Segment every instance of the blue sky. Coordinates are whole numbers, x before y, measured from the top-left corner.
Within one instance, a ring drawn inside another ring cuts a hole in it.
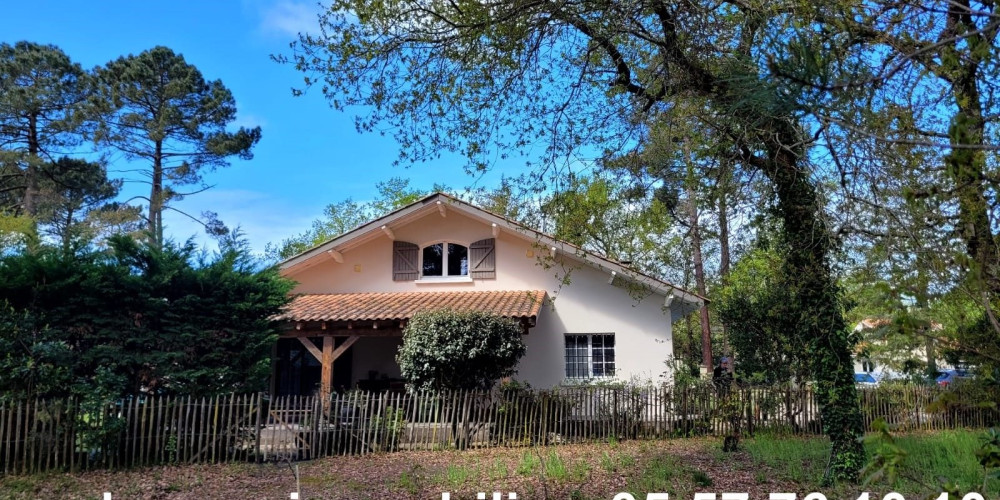
[[[404,169],[391,165],[398,155],[398,146],[391,138],[355,132],[352,114],[331,110],[318,91],[294,98],[289,89],[302,83],[302,76],[291,67],[271,62],[269,55],[288,52],[288,45],[299,31],[316,31],[318,6],[313,0],[147,1],[113,1],[81,2],[39,0],[5,3],[0,21],[1,40],[8,43],[25,40],[56,45],[87,69],[160,44],[171,48],[197,67],[207,79],[220,79],[233,93],[238,105],[238,125],[262,127],[263,135],[251,161],[233,160],[230,167],[204,176],[214,188],[176,203],[178,208],[194,215],[212,209],[229,227],[241,226],[256,250],[307,228],[327,204],[345,199],[366,200],[375,195],[375,184],[393,176],[410,177],[412,186],[427,189],[437,182],[457,189],[476,183],[488,185],[500,178],[499,170],[479,182],[464,174],[458,157]],[[172,212],[164,215],[168,235],[180,241],[197,234],[199,243],[210,243],[197,224]],[[129,184],[123,196],[147,193],[147,185]]]

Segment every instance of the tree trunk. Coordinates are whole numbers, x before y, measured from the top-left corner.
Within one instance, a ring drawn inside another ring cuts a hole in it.
[[[730,171],[727,164],[723,164],[720,174],[719,183],[716,188],[719,231],[720,253],[720,279],[724,286],[727,282],[728,276],[730,271],[731,261],[729,235],[728,210],[728,197],[730,193]],[[721,322],[722,334],[723,354],[727,356],[731,355],[728,343],[728,334],[726,324]]]
[[[71,250],[72,242],[71,230],[74,212],[75,212],[72,208],[68,208],[66,214],[64,221],[64,225],[61,236],[63,250],[64,254],[69,255]]]
[[[163,228],[162,224],[163,198],[163,177],[162,154],[162,141],[157,141],[155,145],[155,150],[153,160],[153,167],[151,181],[151,189],[149,211],[149,230],[154,242],[158,248],[163,246]]]
[[[952,117],[948,132],[952,148],[945,160],[948,173],[954,182],[958,208],[958,231],[966,245],[966,252],[971,261],[969,267],[972,275],[988,294],[983,307],[992,307],[991,302],[1000,296],[1000,251],[990,221],[990,205],[985,189],[986,151],[980,147],[985,144],[985,121],[983,115],[982,97],[977,84],[981,76],[979,70],[984,61],[984,54],[991,54],[989,48],[994,41],[983,34],[975,34],[978,27],[969,15],[973,11],[968,1],[958,2],[946,13],[950,34],[971,33],[966,37],[956,37],[952,45],[942,45],[940,51],[941,66],[936,69],[938,76],[950,82],[957,111]]]
[[[807,171],[798,167],[799,156],[786,146],[798,143],[794,125],[787,123],[783,126],[775,125],[775,133],[768,142],[768,158],[760,162],[763,172],[774,184],[778,197],[778,211],[782,220],[787,251],[784,266],[784,284],[791,292],[794,302],[789,309],[796,316],[797,328],[806,346],[816,387],[815,391],[825,433],[830,437],[832,446],[830,463],[823,480],[827,483],[838,480],[856,480],[858,472],[865,462],[865,453],[860,441],[863,436],[863,427],[853,373],[851,344],[847,325],[841,311],[841,297],[827,258],[834,244],[822,216],[817,194]]]
[[[695,351],[695,343],[693,322],[690,314],[685,316],[685,331],[687,338],[687,344],[685,364],[685,368],[689,373],[694,366],[698,364],[697,357]],[[685,265],[684,276],[684,289],[690,289],[690,281],[691,269]]]
[[[689,229],[691,238],[693,265],[697,292],[703,297],[707,296],[702,252],[701,247],[701,240],[696,191],[694,187],[695,180],[693,167],[691,164],[690,151],[685,151],[688,163],[688,174],[686,184]],[[711,330],[707,305],[702,305],[699,311],[700,317],[702,356],[702,364],[707,374],[711,375],[713,367],[713,358],[711,340]]]
[[[966,245],[967,254],[972,260],[971,266],[974,277],[983,284],[993,298],[1000,296],[1000,277],[997,272],[1000,267],[1000,252],[990,224],[989,209],[984,188],[985,151],[966,147],[952,149],[946,159],[948,170],[955,184],[958,198],[959,218],[958,228]],[[959,104],[959,111],[952,119],[949,136],[952,145],[981,146],[984,142],[984,124],[979,93],[972,75],[955,82],[955,99]]]
[[[28,156],[25,171],[25,191],[23,197],[22,207],[25,214],[29,217],[34,217],[37,213],[37,199],[39,190],[38,181],[37,162],[40,161],[40,147],[38,139],[37,124],[37,116],[33,114],[28,116]]]

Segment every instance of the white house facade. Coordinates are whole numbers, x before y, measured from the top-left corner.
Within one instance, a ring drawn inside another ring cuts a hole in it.
[[[439,192],[280,263],[281,274],[297,282],[292,302],[281,317],[283,332],[275,353],[274,393],[303,394],[350,388],[382,389],[403,387],[395,357],[407,319],[417,312],[432,309],[483,310],[520,320],[527,349],[514,378],[538,388],[597,380],[668,381],[666,362],[672,355],[672,323],[702,305],[704,299],[673,285],[640,274],[618,263],[590,253]]]

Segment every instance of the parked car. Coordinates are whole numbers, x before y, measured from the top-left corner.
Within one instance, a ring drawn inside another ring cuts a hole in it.
[[[870,373],[855,373],[855,381],[858,386],[867,387],[873,387],[878,385],[878,380]]]
[[[936,381],[939,386],[945,387],[958,381],[958,380],[971,378],[972,374],[965,370],[955,369],[957,370],[945,370],[937,377]]]

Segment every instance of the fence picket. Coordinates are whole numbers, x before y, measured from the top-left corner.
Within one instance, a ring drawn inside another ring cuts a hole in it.
[[[751,435],[761,431],[786,429],[797,435],[817,434],[823,420],[814,391],[808,387],[735,387],[723,393],[709,384],[681,387],[624,388],[614,387],[565,387],[539,392],[521,389],[433,391],[357,391],[326,396],[284,396],[265,399],[264,394],[227,394],[196,398],[191,396],[137,396],[83,408],[77,399],[0,401],[0,474],[22,474],[101,467],[109,469],[183,462],[219,463],[239,460],[308,459],[342,454],[360,455],[391,450],[515,446],[625,439],[657,439],[686,435]],[[866,430],[880,417],[897,430],[908,431],[990,426],[1000,424],[1000,411],[979,406],[950,406],[941,412],[927,409],[946,389],[912,386],[860,388],[858,398]]]

